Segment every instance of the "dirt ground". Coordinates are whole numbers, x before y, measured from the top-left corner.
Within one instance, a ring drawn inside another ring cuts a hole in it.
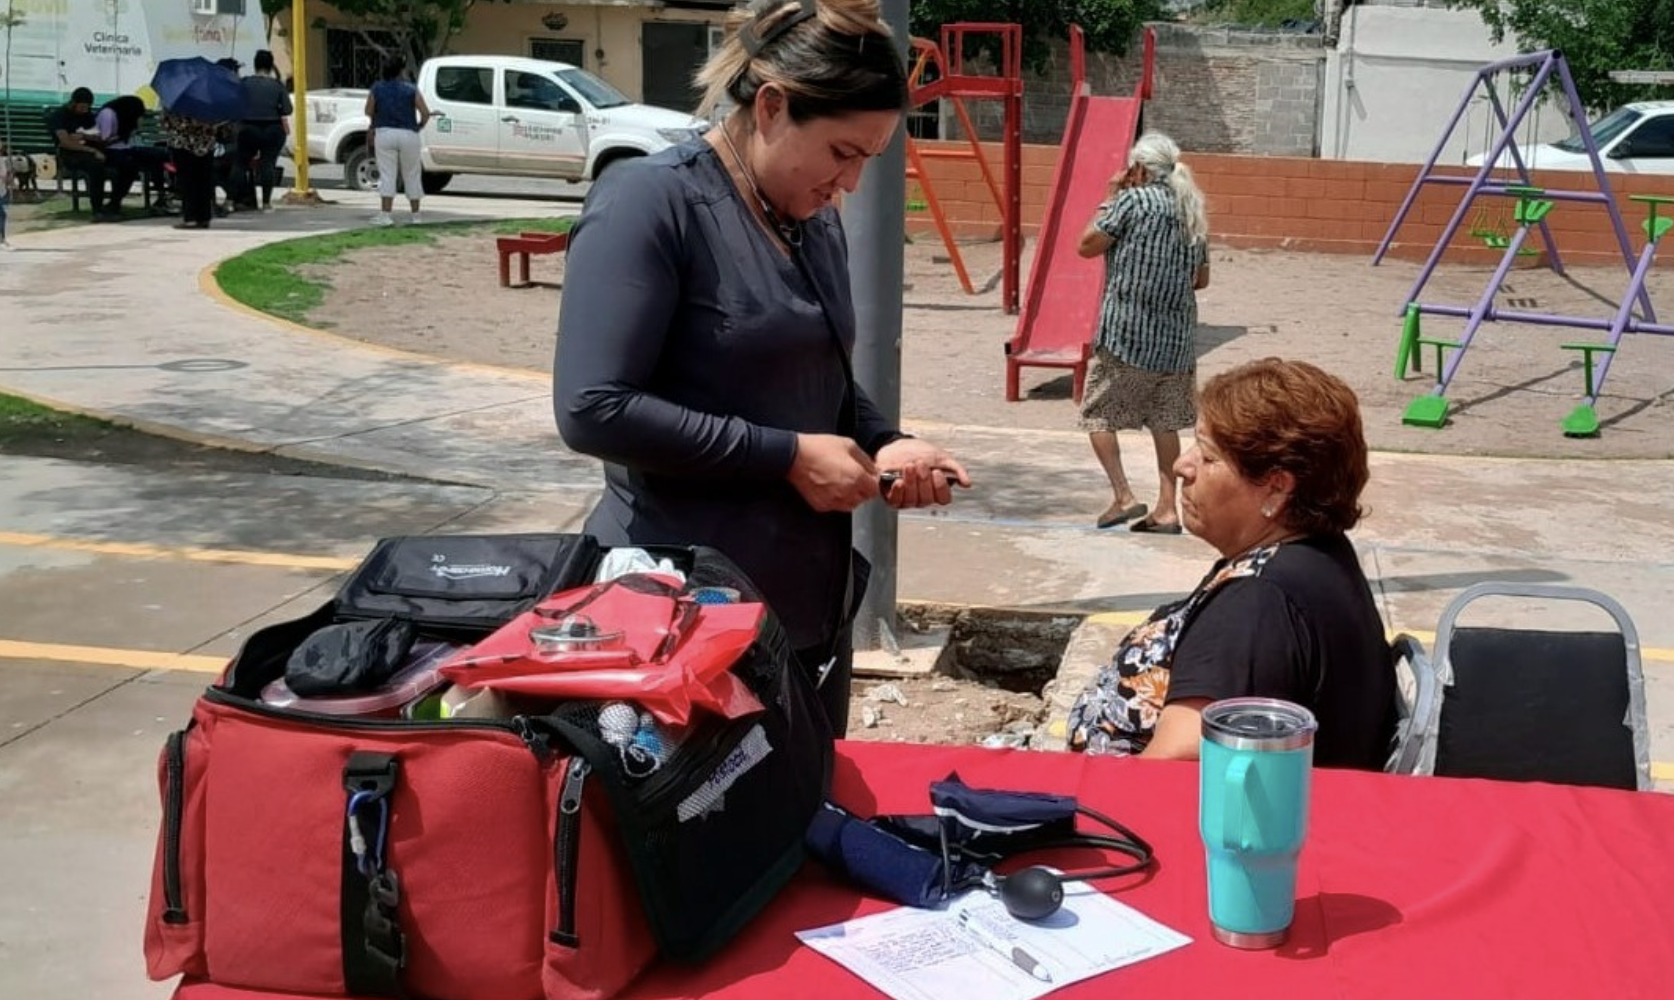
[[[987,740],[998,745],[1022,745],[1044,719],[1045,704],[1038,695],[1003,690],[968,679],[937,676],[905,679],[855,678],[847,737],[855,740],[931,744],[971,744]]]
[[[1212,286],[1200,297],[1199,370],[1203,377],[1253,358],[1277,355],[1310,360],[1346,379],[1361,398],[1369,440],[1376,449],[1461,454],[1594,458],[1664,458],[1674,454],[1674,439],[1663,432],[1674,404],[1674,337],[1630,336],[1612,367],[1598,410],[1604,433],[1593,439],[1563,438],[1558,423],[1579,400],[1583,380],[1579,352],[1560,350],[1562,343],[1602,341],[1602,333],[1491,323],[1479,333],[1448,393],[1454,404],[1449,426],[1440,430],[1405,427],[1399,419],[1409,400],[1428,391],[1435,375],[1427,353],[1426,374],[1395,381],[1392,361],[1402,322],[1397,314],[1418,272],[1416,263],[1394,260],[1374,269],[1364,257],[1215,249]],[[434,247],[369,249],[314,274],[333,286],[312,320],[347,336],[428,354],[541,371],[550,370],[563,272],[561,259],[535,258],[533,288],[499,289],[490,236],[454,236]],[[1015,333],[1016,318],[1000,311],[1000,245],[982,242],[961,247],[979,294],[963,294],[938,240],[921,238],[907,248],[903,365],[903,413],[909,418],[970,425],[1067,430],[1075,426],[1068,376],[1045,370],[1025,370],[1023,402],[1003,401],[1003,343]],[[1609,318],[1627,282],[1623,269],[1584,268],[1562,277],[1542,268],[1513,271],[1499,300],[1504,307]],[[1422,294],[1424,301],[1467,306],[1479,297],[1491,272],[1486,267],[1442,266]],[[1653,297],[1674,317],[1674,267],[1666,266],[1648,283]],[[1426,319],[1425,335],[1451,337],[1462,332],[1462,321]],[[405,299],[407,309],[387,309],[391,297]]]
[[[1364,258],[1215,249],[1212,286],[1200,296],[1199,375],[1207,376],[1250,359],[1276,355],[1310,360],[1346,379],[1361,398],[1369,441],[1377,449],[1489,455],[1662,458],[1674,452],[1665,428],[1674,402],[1674,344],[1659,336],[1630,338],[1597,409],[1605,432],[1591,441],[1565,439],[1557,424],[1576,402],[1582,383],[1579,356],[1557,345],[1603,338],[1583,331],[1491,326],[1479,335],[1450,390],[1455,406],[1449,426],[1439,431],[1404,427],[1399,417],[1410,399],[1427,391],[1435,373],[1399,382],[1392,377],[1394,350],[1401,327],[1398,310],[1418,272],[1416,264],[1396,261],[1375,269]],[[493,365],[550,371],[563,278],[563,260],[535,258],[533,288],[499,289],[489,235],[448,238],[435,247],[369,249],[310,275],[332,286],[311,321],[349,337],[416,352]],[[1024,373],[1024,401],[1005,403],[1003,345],[1015,332],[1016,318],[1000,311],[1000,246],[994,242],[960,247],[979,294],[964,294],[938,240],[921,238],[907,247],[903,359],[903,413],[910,419],[969,425],[1065,430],[1075,427],[1069,377],[1037,369]],[[929,743],[1020,742],[1042,721],[1044,702],[1033,694],[1008,692],[961,676],[888,681],[856,678],[849,735],[856,739]],[[1507,283],[1500,302],[1514,308],[1609,317],[1627,279],[1616,269],[1583,269],[1563,278],[1543,270],[1517,270]],[[1422,297],[1429,302],[1466,305],[1478,299],[1491,271],[1477,266],[1440,268]],[[1674,280],[1665,271],[1650,284],[1674,316]],[[1428,335],[1457,335],[1463,324],[1438,320],[1425,328]],[[405,299],[407,308],[388,309],[391,298]]]

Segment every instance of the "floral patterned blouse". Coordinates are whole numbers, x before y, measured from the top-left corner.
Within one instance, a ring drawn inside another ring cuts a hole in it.
[[[1175,649],[1195,613],[1214,591],[1231,580],[1258,575],[1279,548],[1278,544],[1256,549],[1227,561],[1208,576],[1188,598],[1158,608],[1146,622],[1134,628],[1123,640],[1110,662],[1079,697],[1069,713],[1068,744],[1069,750],[1122,755],[1140,754],[1151,740],[1167,698]]]
[[[161,115],[160,128],[166,145],[200,156],[212,155],[217,144],[228,142],[231,135],[231,126],[225,122],[208,122],[198,119],[166,112]]]

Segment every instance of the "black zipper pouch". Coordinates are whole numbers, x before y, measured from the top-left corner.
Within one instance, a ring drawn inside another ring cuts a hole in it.
[[[383,653],[402,640],[397,626],[374,627],[393,621],[408,622],[415,638],[469,646],[553,593],[590,582],[605,551],[593,537],[581,534],[527,533],[491,535],[400,536],[382,539],[340,587],[334,598],[305,618],[268,626],[252,634],[232,662],[224,683],[241,696],[258,698],[262,682],[283,673],[291,690],[300,696],[376,689],[370,681],[388,666]],[[303,681],[300,688],[291,680],[293,673]]]
[[[734,720],[705,715],[681,731],[658,734],[648,715],[640,716],[640,730],[630,734],[634,712],[623,702],[576,702],[561,706],[551,719],[560,736],[602,782],[620,831],[651,931],[663,956],[678,961],[701,961],[721,949],[791,880],[805,859],[804,835],[829,791],[834,757],[833,736],[808,673],[796,660],[781,626],[769,609],[756,641],[731,669],[765,706],[760,712]],[[736,568],[712,550],[692,549],[692,578],[742,591],[748,600],[754,589]]]
[[[603,550],[591,536],[575,534],[476,535],[407,536],[382,539],[337,594],[337,611],[344,618],[401,617],[457,623],[503,624],[551,593],[587,582],[595,572]]]
[[[295,694],[306,697],[343,695],[375,690],[389,681],[405,661],[418,636],[418,627],[409,619],[392,618],[338,623],[311,634],[288,657],[285,673],[286,686]]]

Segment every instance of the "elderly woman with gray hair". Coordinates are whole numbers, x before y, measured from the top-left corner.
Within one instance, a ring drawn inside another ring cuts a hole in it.
[[[1194,424],[1196,291],[1208,286],[1207,225],[1203,198],[1173,139],[1155,132],[1143,135],[1130,151],[1125,169],[1111,180],[1108,199],[1101,203],[1078,244],[1081,257],[1105,256],[1106,277],[1093,358],[1079,420],[1112,487],[1112,504],[1095,520],[1099,529],[1130,523],[1130,531],[1181,534],[1173,466],[1181,451],[1178,431]],[[1123,470],[1116,432],[1143,428],[1153,435],[1160,486],[1154,509],[1138,501]]]

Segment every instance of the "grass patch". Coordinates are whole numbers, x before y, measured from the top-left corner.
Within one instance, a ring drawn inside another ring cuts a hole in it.
[[[372,248],[435,244],[442,237],[479,234],[503,235],[526,231],[565,232],[573,223],[572,217],[504,220],[490,223],[458,223],[382,228],[369,228],[294,239],[262,246],[221,263],[214,274],[226,295],[245,305],[292,321],[303,322],[322,301],[330,283],[298,273],[304,266],[330,263],[353,251]]]
[[[19,397],[0,394],[0,451],[9,443],[22,438],[32,439],[45,435],[74,435],[90,433],[102,433],[109,430],[112,426],[99,420],[48,408]]]

